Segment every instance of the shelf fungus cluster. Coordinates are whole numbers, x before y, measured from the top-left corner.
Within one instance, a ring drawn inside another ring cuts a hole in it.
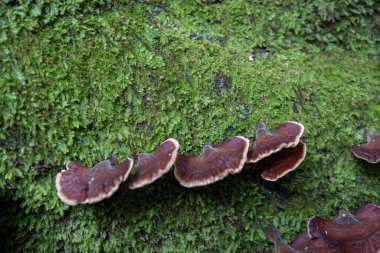
[[[308,231],[297,236],[295,240],[289,245],[285,244],[279,231],[273,228],[267,229],[267,237],[269,241],[275,244],[275,249],[274,253],[358,253],[380,253],[380,207],[372,204],[367,204],[357,209],[353,215],[345,210],[340,210],[338,218],[332,220],[328,220],[315,216],[310,219],[308,223]],[[264,253],[264,250],[257,253]]]
[[[297,122],[290,121],[284,123],[271,132],[268,131],[266,125],[262,122],[256,123],[256,138],[252,149],[248,153],[248,163],[255,163],[259,162],[264,165],[264,170],[261,175],[266,180],[273,181],[277,180],[289,172],[297,168],[304,159],[306,155],[306,144],[301,141],[300,140],[304,130],[304,126]]]
[[[366,161],[370,163],[376,163],[380,162],[380,135],[376,135],[374,132],[367,130],[364,134],[364,138],[367,143],[363,145],[359,146],[352,146],[352,151],[355,156]]]
[[[178,141],[171,138],[160,144],[153,153],[149,154],[144,153],[136,155],[136,162],[137,171],[132,177],[129,184],[129,189],[136,189],[152,183],[171,170],[174,164],[174,175],[181,185],[185,187],[194,187],[207,185],[221,180],[230,174],[235,174],[240,172],[246,162],[257,162],[261,159],[265,167],[262,177],[267,180],[274,181],[296,168],[302,161],[306,154],[306,145],[300,141],[304,128],[300,123],[289,121],[281,125],[272,132],[268,132],[264,123],[260,121],[256,126],[256,138],[253,149],[249,151],[249,139],[239,136],[221,142],[213,146],[207,144],[199,156],[189,156],[178,153],[180,145]],[[133,166],[133,159],[128,159],[120,165],[115,156],[111,157],[97,164],[91,169],[72,161],[68,162],[65,170],[58,174],[56,178],[56,186],[59,198],[64,202],[70,205],[75,205],[81,203],[94,203],[111,196],[118,188],[120,183],[126,180]]]

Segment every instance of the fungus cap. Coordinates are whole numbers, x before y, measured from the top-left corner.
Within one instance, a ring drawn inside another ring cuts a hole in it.
[[[290,245],[286,245],[282,240],[279,231],[275,229],[267,230],[267,236],[268,240],[275,244],[275,249],[274,253],[357,253],[380,253],[380,208],[372,204],[366,204],[355,211],[354,216],[345,210],[341,210],[338,218],[332,221],[323,219],[318,217],[312,217],[308,223],[308,232],[299,234],[296,238]]]
[[[308,232],[309,238],[317,240],[319,245],[324,245],[332,250],[327,252],[364,253],[375,253],[380,252],[380,209],[378,206],[371,204],[366,204],[358,209],[353,215],[345,210],[340,210],[338,219],[332,220],[326,220],[319,217],[312,217],[308,223]],[[335,245],[333,249],[331,245]]]
[[[285,148],[278,152],[266,158],[261,161],[264,165],[265,168],[261,175],[263,179],[270,181],[276,181],[288,173],[296,169],[301,163],[304,159],[306,155],[306,144],[300,141],[296,147]]]
[[[238,136],[232,139],[224,141],[214,146],[206,145],[200,155],[196,157],[179,154],[175,162],[175,176],[182,186],[191,187],[207,185],[220,180],[227,176],[229,173],[234,174],[240,172],[246,161],[249,144],[249,140],[241,136]]]
[[[129,187],[131,189],[142,187],[153,182],[168,172],[173,165],[177,157],[177,153],[180,145],[178,141],[172,138],[171,138],[160,144],[152,154],[139,154],[137,162],[138,171],[133,177]]]
[[[123,163],[119,164],[117,160],[116,156],[111,155],[108,159],[100,162],[90,169],[74,161],[69,161],[66,165],[66,170],[64,170],[57,175],[56,180],[57,196],[66,204],[74,206],[80,203],[84,204],[87,203],[95,203],[111,196],[118,188],[120,183],[126,180],[131,170],[133,163],[132,159],[126,159]]]
[[[302,253],[311,252],[315,252],[317,251],[312,251],[312,247],[313,243],[311,239],[308,236],[306,232],[299,234],[293,242],[289,245],[288,245],[283,241],[281,237],[281,233],[278,229],[270,227],[266,229],[266,234],[267,238],[271,243],[275,244],[275,249],[274,253],[294,253],[298,252]],[[265,252],[263,251],[259,251],[258,253],[262,252],[263,253]],[[267,253],[269,253],[272,251],[267,251]]]
[[[302,135],[304,131],[304,126],[300,123],[293,121],[289,121],[282,124],[271,132],[268,131],[265,123],[261,121],[257,123],[255,127],[256,131],[256,137],[253,148],[248,153],[248,163],[255,163],[264,158],[270,156],[270,155],[279,151],[284,148],[295,147],[299,142]]]
[[[365,138],[367,142],[366,144],[359,146],[352,146],[352,151],[355,156],[361,159],[365,160],[370,163],[378,163],[380,160],[380,135],[377,135],[372,132],[367,130],[364,134]]]
[[[307,232],[304,232],[300,234],[296,236],[296,237],[293,241],[290,246],[296,250],[300,252],[312,252],[311,250],[313,246],[313,242],[309,237]]]

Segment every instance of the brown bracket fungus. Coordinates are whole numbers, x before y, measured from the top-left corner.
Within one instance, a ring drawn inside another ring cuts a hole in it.
[[[376,135],[371,131],[367,130],[364,134],[365,139],[367,143],[361,146],[352,146],[352,151],[355,156],[361,159],[365,160],[370,163],[378,163],[380,160],[380,135]]]
[[[275,253],[380,253],[380,208],[372,204],[367,204],[357,209],[354,215],[345,210],[341,210],[337,219],[333,220],[326,220],[319,217],[312,217],[308,223],[308,232],[299,234],[294,241],[290,245],[286,245],[281,239],[279,231],[272,228],[267,230],[267,236],[269,241],[275,244]]]
[[[173,165],[177,157],[177,153],[180,145],[177,140],[171,138],[160,144],[152,154],[139,154],[137,162],[138,171],[133,177],[129,187],[131,189],[142,187],[153,182],[168,172]]]
[[[265,170],[261,174],[262,178],[269,181],[276,181],[291,171],[297,168],[299,164],[303,161],[306,155],[306,144],[302,142],[298,142],[300,143],[296,146],[291,148],[286,148],[266,158],[261,162],[264,163]]]
[[[355,211],[354,216],[345,210],[340,210],[338,219],[332,220],[326,220],[319,217],[314,217],[309,220],[308,225],[308,234],[311,239],[321,241],[318,244],[319,247],[325,247],[325,252],[357,253],[376,253],[380,252],[380,209],[378,206],[371,204],[366,204]]]
[[[302,135],[304,130],[304,126],[297,122],[289,121],[284,123],[271,132],[268,131],[265,123],[261,122],[257,123],[255,127],[256,131],[256,137],[253,148],[248,153],[248,158],[247,162],[254,163],[261,161],[264,165],[265,169],[261,175],[265,180],[271,181],[275,181],[285,175],[289,172],[297,168],[299,164],[303,161],[306,155],[306,144],[300,141]]]
[[[69,161],[66,165],[66,169],[59,173],[56,178],[56,185],[58,197],[65,203],[72,206],[82,203],[82,204],[89,203],[95,203],[111,196],[118,188],[120,183],[126,180],[130,172],[133,165],[133,160],[129,159],[125,160],[122,164],[118,163],[116,156],[111,155],[108,159],[100,162],[90,169],[74,161]]]
[[[255,127],[256,131],[256,137],[253,149],[249,151],[248,156],[248,162],[255,163],[264,158],[270,156],[270,155],[279,151],[284,148],[295,147],[299,142],[304,130],[304,126],[297,122],[289,121],[282,124],[271,132],[268,131],[266,126],[264,122],[258,122]]]
[[[259,251],[256,253],[300,253],[315,252],[317,251],[312,251],[311,244],[312,246],[312,242],[311,240],[306,232],[299,234],[293,242],[289,245],[288,245],[282,240],[281,236],[281,232],[274,228],[270,227],[266,230],[266,234],[268,241],[269,241],[274,244],[275,244],[275,251]]]
[[[227,176],[229,173],[234,174],[241,171],[246,161],[249,144],[249,140],[240,136],[238,136],[232,139],[224,141],[214,146],[206,145],[200,155],[196,157],[179,154],[175,162],[175,176],[182,186],[191,187],[202,186],[210,184],[220,180]]]

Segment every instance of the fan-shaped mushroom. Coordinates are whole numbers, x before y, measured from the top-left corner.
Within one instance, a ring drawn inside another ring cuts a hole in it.
[[[175,162],[175,175],[180,184],[186,187],[190,187],[201,186],[213,183],[222,179],[230,173],[234,174],[240,172],[247,158],[247,153],[249,145],[249,140],[240,136],[238,136],[232,139],[224,141],[214,146],[207,145],[203,148],[203,152],[198,157],[178,154],[177,159]]]
[[[129,187],[131,189],[142,187],[153,182],[169,171],[176,159],[178,150],[179,148],[179,144],[177,140],[171,138],[160,144],[152,154],[139,154],[137,162],[138,171],[133,177]]]
[[[304,130],[304,126],[298,122],[290,121],[284,123],[271,132],[268,131],[264,122],[257,123],[255,127],[256,131],[256,137],[253,148],[248,153],[248,162],[253,163],[260,162],[263,166],[265,168],[261,175],[266,180],[273,181],[277,180],[291,171],[297,168],[299,164],[303,161],[306,155],[306,143],[299,142]]]
[[[306,155],[306,144],[300,141],[297,146],[283,149],[267,158],[263,159],[262,163],[264,164],[265,170],[261,174],[262,178],[269,181],[275,181],[277,180],[291,171],[297,168],[299,164],[303,161]]]
[[[65,203],[72,206],[81,203],[95,203],[111,196],[118,188],[120,183],[126,180],[131,170],[133,163],[132,159],[128,159],[119,165],[116,156],[111,155],[108,159],[100,162],[90,169],[74,161],[69,161],[66,165],[66,169],[59,173],[56,178],[56,185],[58,197]]]
[[[338,219],[332,220],[326,220],[319,217],[312,217],[308,223],[308,234],[311,239],[315,239],[319,241],[318,247],[319,245],[327,248],[325,252],[360,253],[375,253],[380,252],[380,208],[372,204],[366,204],[358,209],[353,215],[345,210],[340,210]]]
[[[365,160],[370,163],[378,163],[380,160],[380,135],[376,135],[371,131],[367,130],[364,134],[364,137],[367,143],[361,146],[352,146],[352,151],[355,156],[364,160]]]
[[[345,210],[341,210],[337,219],[333,220],[326,220],[319,217],[312,217],[308,223],[308,232],[298,235],[294,241],[289,246],[282,241],[279,230],[271,228],[267,230],[267,236],[269,241],[275,244],[275,253],[380,253],[380,208],[372,204],[367,204],[357,209],[354,215]]]
[[[268,131],[265,122],[258,122],[255,127],[256,131],[256,140],[255,138],[253,149],[250,150],[248,154],[247,162],[251,163],[255,163],[264,158],[270,156],[270,155],[279,151],[284,148],[295,147],[299,142],[304,130],[304,126],[297,122],[289,121],[282,124],[271,132]]]

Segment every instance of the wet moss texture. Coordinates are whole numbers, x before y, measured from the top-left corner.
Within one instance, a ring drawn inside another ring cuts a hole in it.
[[[0,35],[0,154],[0,232],[1,238],[0,251],[19,252],[249,252],[273,248],[266,240],[263,227],[269,223],[281,229],[287,242],[304,229],[308,218],[316,214],[328,218],[334,216],[339,208],[353,209],[367,202],[380,204],[380,168],[354,158],[350,151],[351,145],[363,142],[362,135],[366,127],[380,133],[380,75],[375,36],[378,32],[379,8],[374,1],[340,1],[336,3],[325,1],[184,1],[83,1],[3,1],[0,5],[1,28]],[[171,173],[147,187],[132,192],[124,182],[113,197],[97,204],[68,207],[56,197],[55,177],[69,159],[91,166],[113,152],[123,159],[135,152],[151,152],[160,143],[170,137],[178,139],[181,145],[180,152],[197,156],[205,144],[213,144],[240,134],[254,141],[254,124],[262,118],[271,129],[285,121],[294,120],[305,124],[304,140],[308,147],[306,159],[297,170],[275,183],[262,181],[258,167],[246,165],[241,173],[209,186],[191,189],[182,188]]]

